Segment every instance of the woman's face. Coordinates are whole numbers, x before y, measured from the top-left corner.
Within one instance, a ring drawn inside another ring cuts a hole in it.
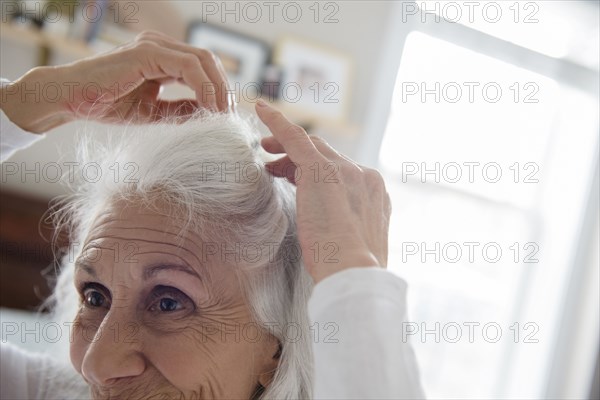
[[[277,365],[278,342],[253,322],[249,308],[243,297],[234,270],[223,262],[219,251],[203,251],[207,248],[196,234],[189,232],[182,239],[177,237],[181,225],[172,218],[140,206],[115,203],[96,219],[76,263],[75,284],[82,300],[73,329],[71,359],[76,369],[89,384],[95,398],[195,399],[210,398],[249,399],[259,384],[268,385]],[[215,240],[214,244],[235,247]]]

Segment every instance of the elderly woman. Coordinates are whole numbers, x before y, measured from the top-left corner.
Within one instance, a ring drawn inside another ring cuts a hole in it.
[[[60,203],[56,212],[58,228],[69,228],[73,257],[64,260],[51,302],[57,317],[73,321],[70,344],[71,366],[54,357],[31,354],[2,343],[2,398],[49,398],[174,399],[423,398],[412,349],[402,341],[402,323],[405,317],[405,283],[385,271],[390,204],[381,176],[337,153],[325,141],[307,134],[265,103],[259,102],[255,111],[274,135],[260,140],[254,126],[236,113],[229,97],[222,67],[211,54],[151,32],[115,51],[65,66],[32,70],[19,80],[2,87],[2,158],[36,139],[36,134],[80,117],[114,123],[135,122],[115,131],[113,124],[107,145],[94,142],[94,134],[87,131],[79,148],[78,166],[98,165],[98,179],[82,179],[74,184],[73,196]],[[21,89],[50,82],[69,83],[77,89],[57,102],[28,102]],[[168,102],[157,99],[161,84],[175,79],[195,89],[197,99]],[[103,89],[92,99],[81,91],[88,81]],[[266,152],[284,156],[269,162]],[[115,166],[128,167],[115,175]]]

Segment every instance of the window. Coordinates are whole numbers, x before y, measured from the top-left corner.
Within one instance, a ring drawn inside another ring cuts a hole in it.
[[[598,154],[598,45],[595,41],[595,58],[577,51],[572,42],[583,33],[598,28],[598,13],[585,13],[590,4],[551,2],[502,2],[503,24],[491,24],[474,18],[474,23],[447,21],[459,15],[443,8],[452,2],[428,2],[429,11],[445,17],[446,21],[427,15],[407,34],[394,89],[391,109],[379,156],[379,167],[386,176],[394,210],[390,228],[390,269],[409,281],[409,318],[402,340],[410,340],[415,347],[427,396],[434,398],[544,398],[564,300],[582,225]],[[531,26],[514,23],[516,10],[539,21]]]

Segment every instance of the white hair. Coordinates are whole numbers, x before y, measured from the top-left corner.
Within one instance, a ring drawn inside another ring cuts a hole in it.
[[[281,344],[278,367],[271,384],[255,398],[295,399],[312,397],[312,383],[313,365],[307,304],[313,284],[300,258],[295,222],[295,190],[293,185],[282,179],[272,177],[263,167],[266,154],[259,144],[260,135],[252,119],[234,114],[202,112],[185,121],[174,119],[153,124],[103,127],[111,131],[105,143],[98,142],[96,129],[85,129],[78,151],[77,171],[68,178],[77,178],[73,185],[73,194],[57,202],[55,215],[57,226],[70,229],[71,249],[63,259],[54,292],[48,303],[52,305],[56,318],[72,321],[80,300],[73,287],[74,261],[96,217],[107,205],[116,200],[141,200],[150,205],[161,199],[160,204],[169,204],[171,214],[188,222],[181,229],[192,229],[208,241],[218,238],[223,242],[238,243],[267,243],[269,249],[239,268],[244,291],[256,322],[275,336]],[[288,337],[291,324],[295,329],[294,338]]]

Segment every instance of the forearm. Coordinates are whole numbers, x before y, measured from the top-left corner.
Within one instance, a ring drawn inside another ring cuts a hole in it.
[[[396,276],[379,268],[353,268],[332,276],[316,285],[309,304],[311,321],[316,330],[321,333],[313,345],[315,362],[315,398],[406,399],[423,399],[424,395],[420,383],[418,368],[412,346],[403,338],[402,328],[406,321],[406,284]]]
[[[0,87],[0,108],[10,121],[25,131],[37,134],[46,132],[71,120],[71,116],[62,93],[62,85],[60,85],[60,78],[61,70],[57,67],[39,67],[31,70],[16,81]]]
[[[8,118],[4,111],[0,109],[0,161],[4,161],[17,151],[24,148],[41,139],[44,135],[30,133],[24,130]],[[0,89],[1,89],[12,82],[4,79],[0,79]]]

